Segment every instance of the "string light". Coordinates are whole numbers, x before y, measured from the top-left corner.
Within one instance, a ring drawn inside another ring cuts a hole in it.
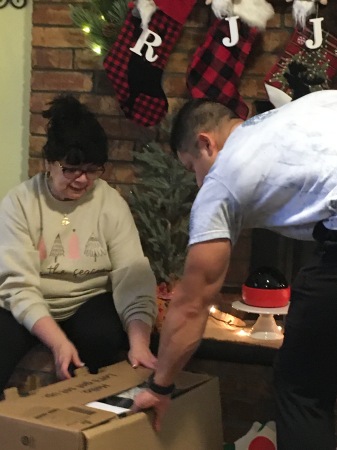
[[[86,25],[82,27],[83,32],[89,34],[90,32],[91,31],[89,26]]]
[[[235,317],[228,313],[225,313],[218,309],[213,305],[209,308],[209,316],[215,320],[220,322],[230,327],[239,328],[244,328],[246,324],[242,325],[239,325],[235,323],[236,317]]]
[[[96,54],[100,55],[102,53],[102,49],[100,45],[96,44],[94,44],[92,45],[92,49]]]
[[[240,330],[236,333],[239,337],[240,336],[244,337],[249,336],[250,333],[242,329]]]

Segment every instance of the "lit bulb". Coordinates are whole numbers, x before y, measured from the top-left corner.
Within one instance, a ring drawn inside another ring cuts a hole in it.
[[[210,313],[215,313],[216,311],[216,309],[214,305],[212,305],[209,310]]]
[[[100,55],[102,51],[101,46],[97,45],[99,44],[95,44],[92,46],[92,50],[97,54]]]
[[[82,30],[84,30],[82,31],[88,34],[91,32],[89,31],[91,31],[89,26],[83,26]]]
[[[240,336],[244,337],[245,336],[249,336],[249,333],[244,330],[241,330],[237,332],[237,335]]]

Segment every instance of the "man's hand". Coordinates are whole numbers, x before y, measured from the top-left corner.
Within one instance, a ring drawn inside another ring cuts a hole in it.
[[[134,399],[134,403],[132,409],[133,412],[138,412],[142,410],[146,410],[152,408],[154,411],[153,427],[156,431],[160,431],[162,423],[163,418],[170,404],[171,397],[157,394],[148,389],[146,389],[138,394]]]

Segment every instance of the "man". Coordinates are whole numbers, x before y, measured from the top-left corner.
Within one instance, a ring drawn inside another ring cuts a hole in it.
[[[232,249],[242,228],[265,228],[296,239],[309,240],[316,239],[321,245],[321,249],[312,262],[301,270],[292,286],[291,304],[288,315],[283,346],[279,352],[275,368],[278,450],[319,450],[335,450],[333,410],[337,392],[337,142],[335,129],[337,118],[337,91],[330,90],[309,94],[282,107],[254,117],[245,122],[237,118],[224,106],[206,99],[193,100],[184,105],[176,117],[171,134],[171,146],[187,169],[194,171],[200,190],[191,211],[189,248],[182,280],[177,288],[162,330],[156,370],[149,383],[149,388],[135,398],[135,410],[153,407],[155,411],[154,427],[158,430],[169,403],[175,376],[182,369],[198,346],[204,331],[212,299],[221,289],[229,264]]]

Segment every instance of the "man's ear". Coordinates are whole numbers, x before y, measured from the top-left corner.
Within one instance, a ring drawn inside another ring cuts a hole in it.
[[[44,167],[46,172],[49,172],[50,170],[50,164],[45,158],[44,161]]]
[[[212,156],[215,151],[217,154],[218,150],[216,144],[216,142],[214,136],[210,133],[199,133],[198,136],[198,143],[199,151],[205,150],[207,152],[208,156]]]

